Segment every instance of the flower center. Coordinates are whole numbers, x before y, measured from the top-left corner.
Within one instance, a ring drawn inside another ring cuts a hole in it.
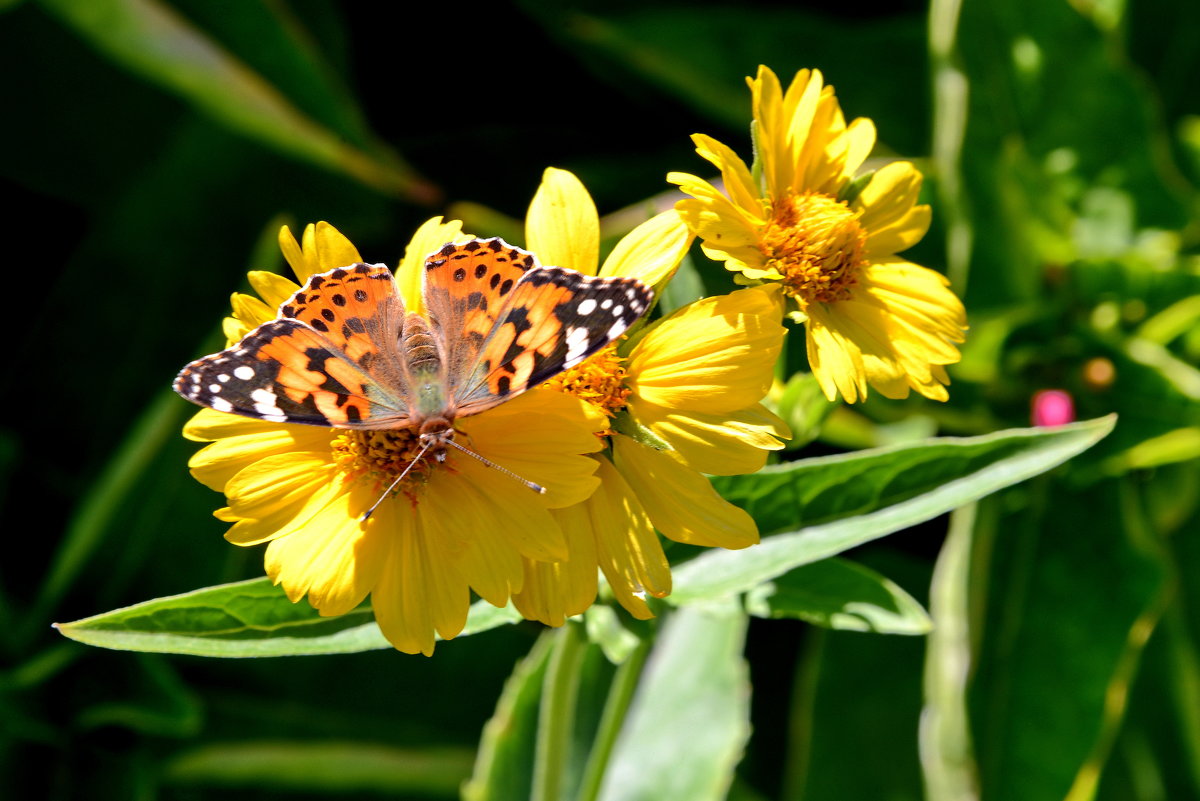
[[[433,453],[428,451],[416,463],[412,464],[421,450],[418,432],[410,428],[374,431],[347,430],[338,433],[332,440],[332,453],[334,461],[343,474],[353,481],[364,479],[375,484],[378,492],[384,491],[406,469],[410,470],[395,491],[403,492],[415,501],[415,492],[426,483],[432,470],[439,462]]]
[[[866,232],[859,223],[859,214],[851,210],[846,203],[823,194],[808,191],[801,195],[787,195],[773,202],[771,218],[763,231],[759,247],[767,259],[767,266],[782,274],[786,292],[796,298],[803,311],[813,302],[830,303],[847,298],[865,259]]]
[[[624,408],[631,390],[625,386],[626,371],[623,358],[617,354],[617,344],[615,342],[597,352],[577,366],[565,371],[549,381],[545,385],[574,396],[600,409],[610,418]]]

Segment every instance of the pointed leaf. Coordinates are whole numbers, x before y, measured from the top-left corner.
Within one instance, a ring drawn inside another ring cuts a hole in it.
[[[749,688],[747,668],[741,656],[748,619],[734,604],[693,606],[670,615],[648,660],[635,697],[611,758],[600,794],[601,801],[715,801],[726,798],[736,766],[749,735]]]
[[[427,201],[437,192],[392,153],[369,154],[349,145],[337,134],[305,114],[269,82],[168,5],[156,0],[93,0],[83,3],[72,0],[47,0],[42,5],[117,63],[178,95],[218,121],[269,146],[325,168],[341,172],[377,189]]]
[[[930,632],[931,622],[923,607],[914,598],[893,582],[867,567],[843,559],[832,558],[799,567],[770,582],[758,586],[747,594],[746,610],[755,617],[800,619],[826,628],[894,634],[918,635]]]
[[[1112,430],[1116,419],[1111,416],[1051,429],[1015,429],[973,438],[941,438],[909,445],[799,461],[763,470],[754,475],[716,478],[715,484],[725,497],[747,509],[764,532],[786,532],[764,538],[759,545],[739,551],[710,551],[674,569],[674,592],[665,600],[676,605],[745,591],[801,565],[808,564],[929,519],[1052,468],[1093,445]]]
[[[340,617],[323,618],[305,602],[291,603],[281,589],[264,578],[204,588],[179,595],[151,600],[70,623],[54,624],[63,635],[86,644],[113,649],[221,657],[282,656],[357,652],[391,647],[374,622],[370,607],[364,606]],[[510,606],[502,610],[480,601],[473,606],[462,637],[521,619]]]

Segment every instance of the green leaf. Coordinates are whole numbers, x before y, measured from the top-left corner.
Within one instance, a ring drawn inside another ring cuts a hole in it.
[[[774,410],[788,425],[792,432],[792,438],[785,443],[786,450],[796,450],[810,443],[820,435],[824,424],[830,414],[839,408],[839,404],[827,400],[816,377],[810,373],[796,373],[788,380],[776,404]]]
[[[86,644],[113,649],[221,657],[255,657],[350,653],[391,647],[374,622],[370,608],[365,606],[339,617],[323,618],[307,602],[290,603],[280,587],[273,586],[267,577],[205,588],[178,595],[151,600],[70,623],[54,624],[63,635]],[[522,619],[511,607],[500,609],[479,601],[472,607],[465,630],[458,636],[466,636]]]
[[[977,504],[971,504],[955,511],[952,516],[950,530],[938,556],[930,588],[930,610],[934,620],[934,628],[928,639],[924,676],[924,704],[919,739],[927,801],[952,801],[979,797],[978,778],[968,713],[968,684],[971,668],[970,572]]]
[[[921,604],[896,584],[869,568],[846,560],[831,558],[794,569],[774,580],[756,587],[748,593],[745,603],[747,611],[755,617],[800,619],[826,628],[892,634],[917,635],[929,633],[931,626],[930,619]]]
[[[366,792],[400,794],[417,793],[450,798],[457,797],[459,786],[470,770],[472,753],[466,748],[436,748],[406,749],[366,742],[314,742],[253,740],[202,746],[185,751],[166,762],[164,779],[169,785],[195,787],[258,788],[299,790],[305,793],[349,793]]]
[[[748,618],[733,603],[698,605],[672,613],[665,621],[608,764],[599,798],[603,801],[703,801],[724,799],[750,733],[748,670],[741,656]]]
[[[165,3],[154,0],[46,0],[41,4],[110,58],[143,77],[175,93],[221,123],[278,150],[317,165],[349,176],[380,191],[399,194],[420,202],[429,202],[438,192],[395,155],[379,148],[372,155],[349,145],[337,134],[302,112],[272,84]]]
[[[554,638],[550,633],[544,633],[527,656],[518,663],[505,685],[492,717],[485,725],[472,777],[463,787],[462,796],[465,801],[504,801],[508,799],[529,798],[532,787],[532,773],[543,683],[550,657]]]
[[[674,590],[666,600],[674,605],[746,591],[799,566],[808,564],[929,519],[1052,468],[1092,446],[1112,430],[1116,419],[1111,416],[1051,429],[1015,429],[973,438],[940,438],[916,444],[799,461],[765,469],[754,475],[717,478],[714,483],[725,497],[749,511],[763,532],[785,532],[764,538],[759,545],[739,551],[709,551],[674,569]]]
[[[982,613],[973,616],[985,636],[974,658],[969,711],[977,748],[981,793],[993,801],[1080,801],[1093,798],[1119,732],[1144,646],[1156,627],[1171,592],[1159,534],[1148,525],[1138,484],[1132,477],[1111,480],[1081,491],[1049,477],[979,505],[981,525],[977,525],[979,564],[974,566]]]

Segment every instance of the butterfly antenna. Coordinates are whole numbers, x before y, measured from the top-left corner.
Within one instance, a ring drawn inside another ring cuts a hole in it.
[[[491,461],[479,454],[451,440],[446,440],[446,443],[454,447],[462,452],[471,456],[478,460],[488,467],[495,469],[509,477],[519,482],[528,488],[540,494],[544,494],[547,492],[545,488],[520,476],[509,470]]]
[[[360,522],[365,523],[380,504],[387,498],[410,471],[420,460],[433,443],[427,442],[393,482],[389,486],[367,512],[362,515]]]

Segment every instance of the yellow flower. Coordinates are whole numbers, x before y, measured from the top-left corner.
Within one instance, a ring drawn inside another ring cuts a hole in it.
[[[569,559],[554,563],[526,560],[526,585],[513,599],[523,616],[556,625],[588,608],[595,599],[599,566],[619,603],[640,619],[652,616],[644,596],[664,597],[671,591],[670,568],[654,529],[673,540],[696,545],[743,548],[759,541],[753,518],[718,495],[703,474],[752,473],[764,464],[768,451],[782,447],[778,438],[788,436],[786,425],[759,404],[771,384],[773,367],[785,334],[775,287],[760,287],[695,302],[633,335],[632,346],[614,344],[548,384],[584,400],[611,419],[606,452],[595,457],[601,484],[593,496],[577,505],[553,511],[568,539]],[[530,207],[526,224],[528,245],[547,263],[565,266],[588,274],[631,276],[662,289],[693,240],[674,210],[657,215],[625,236],[598,270],[599,222],[594,203],[578,179],[569,172],[549,168]]]
[[[888,398],[906,398],[911,388],[932,399],[948,399],[946,366],[961,359],[955,344],[964,341],[965,310],[942,275],[896,256],[923,238],[930,221],[930,207],[916,204],[922,176],[910,162],[892,162],[876,171],[865,186],[853,179],[876,141],[872,121],[861,117],[847,125],[831,86],[824,86],[820,71],[800,70],[785,94],[774,72],[761,66],[756,78],[750,80],[761,182],[731,149],[706,135],[693,135],[698,153],[720,170],[724,191],[693,175],[672,172],[667,178],[690,196],[676,206],[710,258],[724,262],[742,284],[778,283],[792,308],[789,317],[805,325],[809,365],[831,401],[840,393],[849,403],[867,397],[868,383]]]
[[[401,651],[432,653],[436,633],[445,639],[457,635],[464,626],[472,592],[500,607],[524,586],[524,563],[566,559],[568,546],[551,510],[581,503],[597,486],[596,461],[585,454],[598,450],[605,417],[586,403],[548,389],[535,389],[487,412],[456,421],[456,427],[473,451],[548,489],[544,496],[530,491],[511,478],[457,451],[449,451],[444,462],[422,459],[367,521],[360,519],[417,454],[416,433],[408,430],[356,431],[271,423],[204,409],[184,427],[187,438],[210,443],[189,461],[194,476],[212,489],[226,493],[228,506],[214,514],[233,525],[225,537],[240,546],[267,543],[266,572],[294,602],[305,596],[324,616],[345,614],[371,595],[376,619],[385,636]],[[356,249],[330,225],[308,226],[300,247],[285,226],[280,238],[283,252],[299,279],[360,260]],[[249,279],[262,298],[236,294],[226,327],[231,339],[276,316],[273,309],[300,287],[284,277],[253,272]],[[462,235],[459,223],[426,222],[410,244],[396,274],[408,308],[416,306],[423,257]]]

